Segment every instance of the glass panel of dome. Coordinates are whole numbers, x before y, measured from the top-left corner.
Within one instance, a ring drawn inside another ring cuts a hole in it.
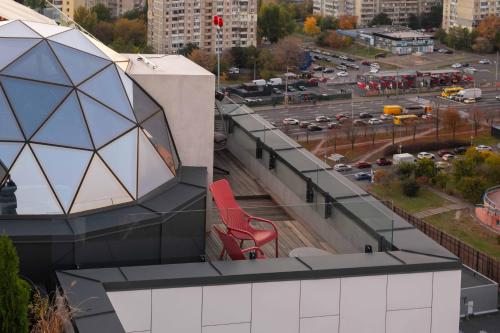
[[[131,201],[132,199],[97,155],[95,155],[85,176],[82,184],[79,190],[70,212],[72,213],[109,206]]]
[[[134,124],[118,114],[92,99],[84,94],[79,92],[80,101],[95,145],[98,148],[104,145],[114,139],[134,126]]]
[[[47,117],[66,96],[70,92],[71,88],[67,87],[48,84],[27,80],[4,77],[0,77],[2,83],[7,97],[12,105],[17,118],[20,123],[25,135],[29,138],[43,122]]]
[[[134,197],[136,197],[137,171],[137,128],[124,135],[115,141],[111,143],[99,151],[99,153],[102,158],[132,195]]]
[[[87,39],[83,34],[83,33],[75,29],[71,29],[71,30],[54,35],[48,38],[51,40],[74,48],[103,58],[109,60],[109,58],[98,48]]]
[[[1,88],[0,91],[0,139],[5,140],[24,140],[24,139],[10,108]]]
[[[20,151],[24,144],[25,143],[5,142],[0,142],[0,160],[4,166],[8,169],[10,168],[16,157]]]
[[[12,194],[11,200],[17,207],[11,214],[57,214],[63,213],[59,204],[54,194],[50,188],[41,170],[28,146],[25,147],[19,157],[14,164],[11,170],[10,175],[11,180],[15,183],[16,189]]]
[[[134,83],[133,82],[125,73],[122,69],[117,66],[117,69],[120,76],[122,82],[124,86],[131,105],[135,105],[133,103],[133,87]]]
[[[138,85],[134,84],[133,95],[133,108],[136,115],[138,122],[142,122],[160,109],[160,106],[143,91]]]
[[[14,62],[5,68],[1,73],[13,76],[61,84],[71,85],[70,81],[54,54],[48,45],[47,42],[43,41],[27,52]]]
[[[139,168],[138,173],[139,181],[138,196],[139,198],[153,190],[172,178],[173,178],[173,174],[159,155],[145,135],[142,131],[139,131]]]
[[[159,112],[144,122],[141,126],[144,128],[146,136],[148,137],[161,156],[167,164],[171,170],[174,174],[178,164],[178,162],[173,145],[172,145],[170,136],[168,132],[167,126],[162,109]]]
[[[9,37],[32,38],[40,38],[41,36],[37,34],[31,29],[25,25],[21,22],[16,20],[1,26],[0,27],[0,37]]]
[[[4,177],[6,176],[7,172],[6,168],[3,165],[0,160],[0,193],[1,193],[3,185]],[[0,214],[1,216],[1,211]]]
[[[70,28],[58,25],[41,23],[36,22],[24,21],[23,23],[25,24],[35,31],[40,35],[43,37],[47,37],[72,29]]]
[[[47,121],[35,135],[32,141],[89,149],[93,148],[87,127],[75,92],[72,92],[59,108],[53,113]]]
[[[51,47],[63,66],[73,83],[77,85],[101,69],[110,64],[110,61],[95,56],[54,42],[50,42]]]
[[[13,61],[28,50],[33,47],[36,43],[40,42],[40,39],[35,39],[25,38],[21,39],[9,38],[0,39],[0,49],[2,50],[0,53],[0,70],[2,69]]]
[[[68,211],[86,170],[92,156],[93,152],[89,151],[36,144],[31,145],[49,181],[64,209]]]
[[[113,65],[108,67],[90,79],[79,86],[79,89],[84,92],[93,97],[112,109],[120,113],[131,120],[135,121],[135,119],[128,99],[116,69]]]

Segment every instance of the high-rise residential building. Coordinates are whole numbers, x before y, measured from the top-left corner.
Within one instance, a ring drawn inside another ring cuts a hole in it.
[[[429,12],[432,7],[440,4],[443,0],[314,0],[313,7],[314,14],[325,16],[332,16],[353,15],[357,17],[357,22],[358,26],[363,27],[367,26],[372,19],[378,14],[383,12],[387,14],[395,25],[407,25],[410,14],[420,15],[423,13]]]
[[[186,0],[182,1],[174,0],[148,0],[148,43],[156,53],[173,53],[191,42],[202,49],[212,52],[238,46],[244,47],[256,45],[257,27],[257,0]],[[213,15],[221,16],[224,21],[220,40],[216,38],[217,29],[213,25]]]
[[[63,0],[62,5],[62,12],[67,16],[72,19],[73,19],[74,13],[77,8],[81,6],[86,6],[86,0]]]
[[[442,27],[446,30],[452,27],[465,27],[471,29],[476,27],[481,20],[490,15],[499,16],[500,14],[500,2],[496,0],[483,0],[479,1],[463,0],[444,0],[443,5],[443,20]]]
[[[111,17],[117,17],[122,15],[126,12],[132,10],[140,5],[140,0],[86,0],[87,7],[91,7],[99,3],[101,3],[107,7],[110,11]]]

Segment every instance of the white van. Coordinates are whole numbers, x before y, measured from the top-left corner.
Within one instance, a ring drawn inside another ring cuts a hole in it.
[[[414,163],[415,161],[415,157],[411,154],[407,153],[404,153],[400,154],[394,154],[393,157],[393,164],[396,165],[400,164],[401,163]]]
[[[269,78],[268,84],[272,86],[280,85],[284,84],[283,83],[281,78],[271,78],[270,80]]]
[[[254,80],[252,81],[254,85],[259,86],[265,86],[266,84],[266,80],[262,79],[256,79],[258,80]]]

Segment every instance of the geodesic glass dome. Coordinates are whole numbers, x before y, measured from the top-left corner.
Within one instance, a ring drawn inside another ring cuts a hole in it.
[[[132,201],[139,199],[174,177],[179,162],[164,113],[160,106],[150,97],[98,48],[93,40],[78,30],[54,25],[20,21],[0,21],[0,214],[71,214]]]

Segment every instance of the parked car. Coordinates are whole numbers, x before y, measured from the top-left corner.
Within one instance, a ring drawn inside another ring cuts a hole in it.
[[[447,54],[451,54],[455,53],[451,50],[445,50],[445,52],[443,53]]]
[[[457,69],[462,67],[462,64],[458,63],[453,63],[455,64],[451,65],[451,67]]]
[[[359,181],[364,180],[371,180],[371,174],[369,173],[363,172],[359,172],[354,175],[354,178]]]
[[[374,62],[375,63],[371,63],[370,66],[370,67],[379,68],[380,68],[380,65],[378,63]]]
[[[492,147],[485,145],[479,145],[475,147],[476,150],[481,151],[491,151],[492,149]]]
[[[431,153],[425,152],[420,152],[417,156],[417,158],[421,160],[424,159],[435,159],[435,155]]]
[[[463,102],[463,103],[468,104],[476,103],[476,99],[474,98],[466,98],[468,99],[464,99]]]
[[[331,119],[325,116],[321,115],[319,116],[318,116],[315,118],[316,122],[329,122]]]
[[[451,165],[447,162],[439,161],[435,163],[436,168],[439,169],[445,169],[449,167]]]
[[[438,156],[441,157],[442,157],[447,154],[452,154],[450,150],[442,149],[443,150],[439,150],[437,153]]]
[[[323,128],[318,125],[319,124],[312,123],[306,127],[309,129],[307,130],[312,131],[321,131]]]
[[[311,123],[308,121],[300,121],[299,123],[299,127],[302,128],[307,128]]]
[[[337,164],[334,166],[334,170],[339,172],[348,171],[349,171],[353,168],[349,165],[345,164]]]
[[[343,71],[347,70],[347,67],[344,65],[337,65],[336,68],[337,69],[341,71]]]
[[[452,154],[449,153],[444,155],[443,154],[442,159],[445,161],[449,161],[455,158],[455,156],[456,155]]]
[[[364,126],[365,124],[365,122],[361,119],[357,119],[353,121],[353,124],[356,126]]]
[[[392,161],[388,159],[387,159],[384,157],[377,159],[376,162],[377,165],[382,166],[392,165]]]
[[[305,86],[301,85],[297,87],[299,88],[298,89],[302,91],[308,90],[307,89]]]
[[[283,124],[288,125],[297,125],[299,124],[299,120],[294,118],[286,118],[282,120]]]
[[[329,122],[327,125],[328,129],[331,129],[336,128],[340,126],[340,123],[336,122]]]
[[[339,55],[339,59],[346,60],[348,60],[348,57],[344,55]]]
[[[477,62],[480,64],[491,64],[491,61],[488,59],[482,59]]]
[[[376,125],[383,124],[383,121],[379,119],[375,118],[371,118],[373,119],[369,119],[368,122],[369,125]]]
[[[458,155],[464,154],[467,150],[467,148],[465,147],[458,147],[454,149],[453,152]]]
[[[432,119],[432,114],[426,113],[425,115],[424,113],[421,117],[422,119],[426,119],[427,120]]]
[[[500,101],[500,95],[498,95],[494,98],[496,98],[496,100]]]
[[[228,70],[229,74],[239,74],[240,72],[239,68],[235,67],[233,67]]]
[[[322,66],[315,66],[311,69],[313,69],[313,71],[321,71],[325,68]]]
[[[370,62],[366,60],[364,62],[363,60],[361,64],[366,66],[370,66],[371,64],[371,62]]]
[[[382,114],[381,116],[380,114],[380,119],[383,120],[389,120],[393,119],[393,115],[389,114]]]
[[[369,119],[374,117],[370,114],[365,112],[361,112],[359,115],[359,118],[362,119]]]
[[[296,92],[296,89],[292,86],[288,86],[287,88],[288,92]]]
[[[463,65],[461,66],[466,68],[471,66],[470,65],[469,63],[468,63],[464,63],[460,65]]]
[[[278,94],[282,94],[282,91],[278,88],[274,88],[272,89],[273,93]]]
[[[375,74],[379,72],[379,69],[378,68],[374,68],[372,67],[369,72],[372,74]]]
[[[264,101],[260,98],[256,98],[248,97],[250,98],[245,98],[245,102],[249,103],[256,102],[260,102]]]
[[[349,75],[348,73],[344,71],[341,71],[337,73],[337,76],[340,77],[345,77]]]
[[[349,116],[343,113],[337,113],[339,114],[335,115],[336,120],[340,120],[342,118],[349,118]]]
[[[331,68],[326,68],[321,72],[326,73],[334,73],[334,70]]]
[[[371,167],[371,163],[364,161],[359,161],[357,162],[356,162],[354,166],[359,169],[365,168],[369,168]]]

